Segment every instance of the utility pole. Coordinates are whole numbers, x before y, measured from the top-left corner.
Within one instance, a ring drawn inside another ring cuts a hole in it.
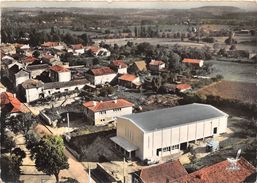
[[[89,178],[88,183],[91,183],[91,174],[90,165],[88,163],[88,174]]]
[[[125,156],[123,159],[123,183],[125,183]]]

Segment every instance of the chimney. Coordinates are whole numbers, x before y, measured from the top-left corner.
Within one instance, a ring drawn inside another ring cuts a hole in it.
[[[96,101],[93,101],[93,106],[96,106]]]
[[[100,101],[100,103],[103,103],[103,101]]]
[[[119,69],[121,69],[121,65],[119,65]]]
[[[112,102],[117,103],[117,99],[116,99]]]

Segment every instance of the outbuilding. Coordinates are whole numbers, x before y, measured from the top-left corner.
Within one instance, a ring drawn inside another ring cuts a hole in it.
[[[227,128],[227,121],[228,115],[220,110],[210,105],[204,104],[195,103],[191,104],[162,109],[139,113],[117,117],[117,136],[110,138],[119,148],[123,150],[125,155],[129,157],[135,156],[143,160],[155,160],[165,156],[180,152],[180,150],[186,149],[189,142],[210,137],[216,134],[225,133]]]

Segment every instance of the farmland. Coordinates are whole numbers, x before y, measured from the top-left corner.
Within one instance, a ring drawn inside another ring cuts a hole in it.
[[[212,77],[218,74],[224,75],[223,76],[225,80],[242,82],[249,83],[256,83],[256,67],[254,64],[240,63],[236,63],[223,61],[211,60],[207,62],[213,64],[213,69],[215,70],[211,74],[210,76]]]
[[[252,83],[248,83],[229,81],[224,81],[226,80],[219,82],[209,86],[203,88],[198,91],[198,93],[205,95],[208,95],[219,96],[224,99],[234,99],[238,100],[242,102],[249,103],[257,103],[257,89],[256,84]]]

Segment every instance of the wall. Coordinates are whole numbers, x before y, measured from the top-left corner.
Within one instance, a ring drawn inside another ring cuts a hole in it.
[[[127,68],[118,68],[118,73],[121,74],[127,74]]]
[[[42,93],[43,89],[42,87],[38,88],[25,89],[26,93],[26,102],[28,103],[36,100],[40,98],[40,93]]]
[[[216,118],[183,125],[169,128],[163,129],[156,131],[145,133],[144,138],[144,150],[143,157],[149,159],[155,159],[157,149],[160,148],[168,147],[195,140],[200,139],[207,137],[213,136],[213,130],[215,126],[218,129],[217,134],[224,133],[226,132],[227,126],[227,117],[219,117],[221,118]],[[169,155],[180,151],[177,149],[166,152],[162,152],[161,151],[160,156],[164,156]]]
[[[138,150],[136,150],[136,156],[143,160],[144,159],[146,159],[143,157],[144,143],[144,136],[142,131],[134,124],[128,120],[123,118],[117,118],[117,136],[123,137],[124,138],[129,142],[132,144],[136,145],[138,148]]]
[[[101,85],[106,83],[110,83],[116,76],[116,73],[111,74],[98,76],[95,76],[94,79],[93,84],[96,85]]]
[[[16,87],[20,84],[29,79],[29,75],[25,75],[27,76],[19,77],[15,78],[15,85]]]
[[[71,79],[71,72],[59,72],[58,74],[59,82],[64,82],[72,80]]]
[[[95,112],[94,117],[95,121],[95,125],[102,125],[114,120],[115,120],[115,117],[121,116],[123,115],[132,114],[132,107],[124,107],[126,108],[121,108],[121,110],[119,111],[115,111],[115,109],[113,110],[107,110],[106,113],[102,113],[101,115],[101,112]],[[104,119],[104,121],[100,121],[102,120]]]

